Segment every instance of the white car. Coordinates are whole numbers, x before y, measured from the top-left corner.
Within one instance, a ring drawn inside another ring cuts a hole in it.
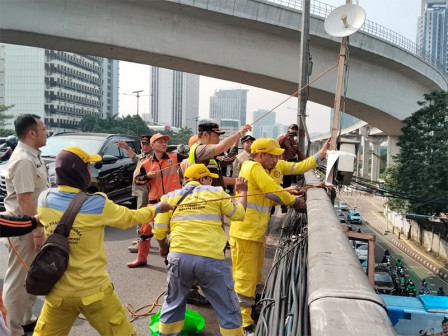
[[[339,207],[341,210],[348,211],[349,209],[348,204],[344,201],[339,201]]]
[[[362,244],[355,248],[355,252],[358,258],[361,262],[367,260],[368,258],[368,244]]]

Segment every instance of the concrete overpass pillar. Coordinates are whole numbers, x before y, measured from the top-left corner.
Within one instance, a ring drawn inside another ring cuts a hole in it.
[[[377,139],[371,141],[373,147],[371,159],[371,181],[375,181],[379,178],[380,166],[380,158],[379,160],[380,154],[380,146],[382,142],[382,140]]]
[[[362,150],[363,154],[362,161],[362,167],[361,176],[364,178],[368,178],[369,158],[369,149],[370,145],[368,140],[367,137],[363,136],[362,135],[361,142]]]
[[[393,160],[393,156],[397,155],[399,151],[399,148],[397,144],[398,142],[398,137],[394,136],[388,136],[387,155],[387,167],[389,167],[393,165],[394,164]]]

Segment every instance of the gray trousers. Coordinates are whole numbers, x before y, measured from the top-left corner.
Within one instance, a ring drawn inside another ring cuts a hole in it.
[[[242,320],[238,298],[234,290],[234,282],[232,278],[231,269],[226,260],[221,260],[200,256],[176,252],[170,252],[167,257],[168,263],[167,288],[165,295],[165,301],[163,305],[160,320],[163,324],[168,324],[184,320],[186,305],[186,298],[191,287],[196,280],[215,311],[218,322],[222,329],[234,329],[242,326]]]

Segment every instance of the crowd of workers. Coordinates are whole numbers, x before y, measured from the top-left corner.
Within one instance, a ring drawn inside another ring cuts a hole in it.
[[[127,264],[131,268],[146,265],[152,236],[158,241],[160,256],[167,259],[167,288],[159,325],[160,335],[180,335],[184,324],[186,303],[201,304],[210,303],[215,311],[222,335],[253,335],[256,321],[252,319],[251,314],[264,260],[267,228],[273,206],[279,204],[304,212],[306,208],[304,200],[294,187],[284,189],[281,185],[284,176],[303,173],[317,166],[325,158],[329,141],[313,156],[306,158],[293,140],[297,133],[297,125],[291,125],[287,133],[278,140],[286,146],[286,151],[275,139],[265,138],[256,139],[246,133],[252,130],[250,125],[242,125],[239,131],[220,141],[220,136],[225,133],[214,123],[199,124],[197,134],[189,140],[190,153],[167,153],[168,136],[160,134],[141,136],[141,153],[134,153],[126,142],[117,143],[137,164],[134,174],[133,195],[137,197],[137,211],[115,204],[102,193],[89,194],[76,217],[69,237],[70,255],[68,268],[47,297],[38,319],[32,314],[35,297],[26,293],[23,283],[27,272],[18,257],[29,266],[47,236],[53,232],[69,203],[78,192],[86,192],[91,180],[90,163],[103,160],[100,156],[88,154],[79,147],[64,148],[56,157],[55,170],[57,188],[50,188],[47,167],[41,159],[39,149],[46,144],[47,134],[44,122],[36,115],[20,115],[15,121],[18,144],[11,156],[6,174],[7,196],[4,203],[8,214],[38,216],[38,224],[32,231],[9,239],[16,252],[9,246],[8,264],[3,289],[4,310],[0,310],[0,331],[15,336],[22,336],[26,330],[34,329],[34,335],[67,335],[78,315],[82,313],[91,325],[102,335],[136,335],[135,330],[128,320],[106,269],[107,262],[104,247],[104,232],[106,225],[124,229],[137,225],[138,240],[128,248],[132,252],[137,252],[137,259]],[[228,240],[230,245],[232,266],[227,263],[224,252]],[[223,175],[223,165],[233,162],[233,174]],[[224,216],[229,219],[230,229],[228,238],[224,230]],[[226,191],[230,185],[237,195],[231,198]],[[238,154],[240,140],[244,151]],[[206,297],[199,295],[199,286]],[[10,223],[21,218],[9,218]]]

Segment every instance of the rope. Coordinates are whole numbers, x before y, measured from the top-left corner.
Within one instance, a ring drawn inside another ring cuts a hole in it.
[[[9,237],[7,238],[10,245],[13,251],[16,255],[22,264],[26,271],[29,271],[29,267],[28,266],[21,257],[15,248],[11,241]]]
[[[314,188],[322,188],[333,187],[333,185],[327,185],[323,182],[320,184],[315,186],[313,185],[308,185],[304,187],[298,187],[295,189],[291,189],[287,190],[285,189],[274,191],[270,191],[258,193],[248,194],[247,197],[252,196],[264,195],[267,194],[271,193],[288,192],[293,191],[302,192],[300,191],[305,192],[309,189]],[[232,196],[226,197],[213,199],[194,202],[177,204],[172,206],[172,207],[185,206],[195,205],[205,203],[214,202],[229,199],[237,198],[241,197],[238,195],[234,195],[236,196]]]
[[[309,86],[323,76],[333,69],[338,66],[339,62],[338,60],[338,62],[329,68],[300,89],[292,94],[291,95],[276,106],[275,107],[268,111],[259,118],[250,124],[251,126],[253,125],[280,106],[293,97]]]
[[[129,313],[132,318],[131,318],[130,322],[133,322],[136,318],[148,316],[156,314],[158,312],[153,312],[153,309],[158,306],[162,306],[162,304],[158,303],[158,301],[165,293],[165,291],[162,291],[157,297],[153,303],[141,307],[137,309],[134,308],[130,303],[126,303],[126,307]],[[143,313],[137,313],[141,310],[146,308],[150,306],[150,309]]]

